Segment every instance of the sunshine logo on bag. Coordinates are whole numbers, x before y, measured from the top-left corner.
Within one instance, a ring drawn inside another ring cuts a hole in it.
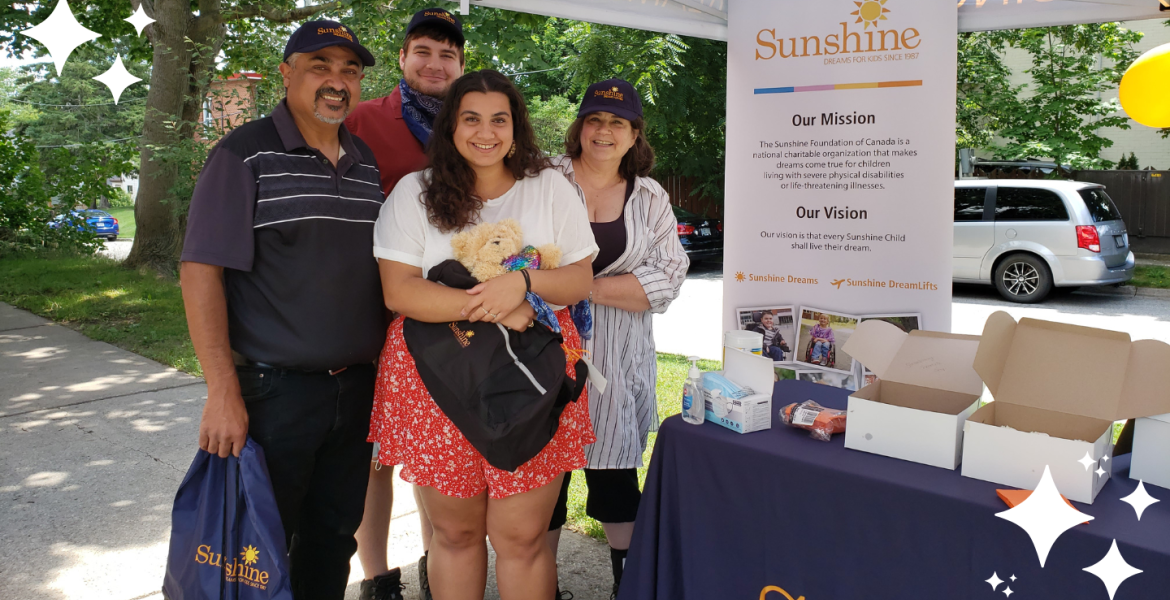
[[[239,583],[262,590],[267,590],[269,575],[268,571],[252,566],[258,562],[260,553],[254,546],[249,545],[244,547],[240,554],[240,558],[233,557],[229,560],[225,560],[225,556],[212,551],[211,545],[205,544],[197,546],[194,560],[198,564],[223,569],[225,582]]]

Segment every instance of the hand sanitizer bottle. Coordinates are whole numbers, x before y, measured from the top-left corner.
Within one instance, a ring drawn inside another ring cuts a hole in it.
[[[698,357],[692,356],[687,358],[692,362],[687,379],[684,384],[682,403],[682,418],[688,423],[698,425],[703,423],[705,419],[705,401],[700,372],[697,366]]]

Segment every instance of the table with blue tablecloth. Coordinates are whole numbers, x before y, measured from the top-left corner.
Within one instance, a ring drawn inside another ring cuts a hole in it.
[[[1055,599],[1107,600],[1109,596],[1103,581],[1082,569],[1098,563],[1109,551],[1114,539],[1125,561],[1143,572],[1121,583],[1114,600],[1170,599],[1170,490],[1147,484],[1148,494],[1162,501],[1146,509],[1139,523],[1134,507],[1119,500],[1133,492],[1138,482],[1128,479],[1128,455],[1110,461],[1114,473],[1092,505],[1073,503],[1076,508],[1096,519],[1065,532],[1054,544],[1043,569],[1029,536],[1018,526],[994,515],[1008,509],[995,492],[1004,486],[960,476],[958,472],[846,449],[842,433],[827,443],[810,438],[807,431],[784,426],[776,416],[782,406],[811,399],[831,408],[846,409],[848,392],[808,382],[780,381],[774,391],[772,429],[743,435],[709,422],[695,427],[675,416],[664,421],[656,441],[618,600],[663,600],[714,599],[809,600],[898,599],[949,600],[1008,598],[1004,590],[1011,588],[1010,600]],[[987,581],[993,574],[1005,581],[994,589]]]

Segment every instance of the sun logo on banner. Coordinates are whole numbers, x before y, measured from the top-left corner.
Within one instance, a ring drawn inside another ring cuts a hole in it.
[[[891,11],[884,6],[888,0],[866,0],[858,1],[854,0],[854,4],[859,8],[850,14],[858,17],[855,23],[865,23],[864,30],[871,26],[877,27],[880,20],[887,20],[885,14]]]
[[[745,280],[745,276],[743,272],[742,271],[738,271],[735,275],[735,280],[738,282],[742,282]]]
[[[244,549],[241,555],[245,564],[250,565],[255,563],[258,561],[259,553],[258,549],[253,546],[249,545],[244,548]]]

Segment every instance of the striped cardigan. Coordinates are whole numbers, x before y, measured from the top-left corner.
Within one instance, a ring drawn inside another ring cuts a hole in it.
[[[585,448],[588,469],[622,469],[640,467],[649,431],[657,431],[658,419],[656,397],[656,358],[652,327],[652,313],[663,313],[677,296],[690,263],[678,238],[676,219],[665,190],[651,178],[637,177],[633,193],[623,210],[628,243],[620,257],[596,276],[606,277],[632,273],[642,285],[651,306],[649,311],[631,312],[613,307],[593,304],[594,334],[585,344],[591,359],[608,381],[605,393],[599,393],[591,384],[589,388],[590,415],[598,441]],[[552,163],[571,181],[584,203],[584,192],[575,181],[571,158],[559,155]]]

